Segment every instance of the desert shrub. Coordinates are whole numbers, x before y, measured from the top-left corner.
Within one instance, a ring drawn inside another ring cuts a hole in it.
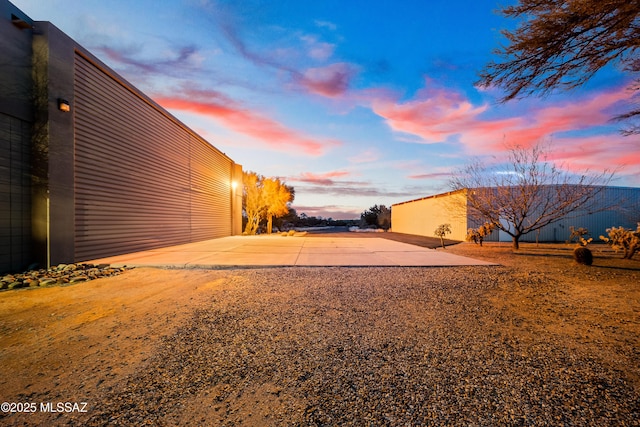
[[[495,225],[492,223],[486,222],[481,226],[476,229],[469,228],[467,232],[466,241],[471,242],[471,241],[482,246],[484,238],[488,235],[495,229]]]
[[[440,238],[442,247],[445,248],[444,242],[444,238],[446,234],[450,234],[451,232],[451,225],[449,224],[440,224],[436,230],[434,232],[435,236],[436,236]]]
[[[568,244],[572,243],[575,239],[577,244],[581,246],[586,246],[594,239],[590,237],[586,238],[584,237],[589,235],[588,229],[581,227],[577,228],[570,226],[571,233],[568,241],[567,242]]]
[[[583,246],[579,246],[574,249],[573,253],[573,257],[575,261],[579,264],[590,266],[593,262],[593,256],[591,251],[587,248]]]
[[[616,251],[622,250],[624,252],[623,259],[631,259],[636,251],[640,250],[640,223],[638,223],[637,230],[627,229],[623,227],[613,227],[606,229],[609,237],[600,236],[600,239],[606,242],[610,247]]]
[[[476,229],[470,228],[469,228],[467,232],[466,239],[467,242],[473,242],[477,244],[478,243],[478,239],[479,237]]]

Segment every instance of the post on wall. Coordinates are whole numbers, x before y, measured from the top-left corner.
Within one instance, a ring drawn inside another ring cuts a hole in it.
[[[37,89],[35,128],[33,139],[33,151],[36,174],[32,197],[32,222],[35,251],[39,264],[48,266],[75,261],[74,244],[75,240],[74,189],[74,53],[75,44],[72,40],[49,22],[36,22],[33,43],[33,51],[34,85]]]
[[[242,166],[232,162],[231,169],[231,205],[231,235],[238,235],[242,234],[242,203],[243,181],[243,175]]]

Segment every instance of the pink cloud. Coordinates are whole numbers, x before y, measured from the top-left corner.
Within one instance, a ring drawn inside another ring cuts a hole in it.
[[[431,172],[433,173],[428,173],[416,174],[408,175],[408,178],[413,179],[430,179],[428,180],[437,179],[447,179],[451,178],[452,174],[451,172]]]
[[[444,142],[449,138],[457,136],[470,154],[484,154],[489,150],[503,150],[505,142],[526,146],[530,146],[554,134],[608,124],[612,115],[609,111],[619,103],[629,99],[630,95],[626,89],[620,88],[544,107],[534,107],[524,116],[501,118],[485,118],[484,113],[488,112],[488,105],[475,106],[461,94],[452,89],[427,87],[418,92],[413,100],[401,103],[387,96],[372,99],[371,103],[374,112],[385,119],[387,123],[393,130],[418,136],[426,143]]]
[[[609,110],[614,108],[616,104],[629,98],[629,93],[624,89],[615,89],[575,100],[567,101],[544,107],[532,108],[528,115],[513,118],[489,120],[478,117],[471,126],[460,134],[460,140],[472,154],[486,153],[486,150],[499,150],[504,149],[504,142],[518,144],[525,147],[531,146],[547,138],[560,141],[565,139],[554,135],[564,132],[588,129],[597,126],[608,125],[612,115]],[[611,134],[601,137],[618,142],[624,141],[617,134]]]
[[[346,63],[335,63],[324,67],[310,68],[305,71],[302,75],[298,77],[298,82],[310,92],[329,97],[336,97],[342,95],[347,92],[351,80],[356,73],[356,69],[353,65]]]
[[[337,220],[350,220],[359,218],[362,210],[357,208],[338,206],[334,205],[320,206],[298,206],[294,205],[293,207],[299,215],[304,212],[308,217],[315,216],[313,217],[331,218]]]
[[[318,174],[310,172],[304,172],[297,176],[288,178],[293,181],[309,183],[317,185],[321,185],[330,186],[335,184],[337,182],[332,178],[338,178],[345,177],[350,175],[350,173],[346,171],[333,171],[329,172]]]
[[[605,134],[569,137],[570,132],[594,130],[598,127],[610,125],[611,117],[615,115],[614,111],[633,95],[625,88],[621,87],[550,105],[534,106],[524,115],[502,118],[488,118],[488,105],[475,106],[461,94],[454,90],[443,88],[426,88],[418,92],[412,101],[400,102],[389,96],[372,97],[370,101],[374,112],[384,118],[392,130],[420,137],[423,143],[444,142],[453,137],[464,146],[467,155],[501,154],[505,149],[505,144],[516,144],[527,147],[542,141],[551,141],[554,161],[562,162],[565,168],[572,171],[614,169],[620,165],[627,165],[619,173],[627,183],[639,184],[640,155],[638,135],[624,137],[612,129]],[[431,174],[415,174],[411,178],[436,177]]]
[[[199,114],[210,117],[234,131],[251,137],[262,142],[269,147],[278,150],[287,151],[292,149],[301,151],[308,155],[317,156],[324,154],[327,149],[342,144],[338,140],[313,137],[289,128],[274,120],[266,117],[257,112],[246,109],[217,92],[211,91],[198,91],[192,90],[183,93],[185,97],[177,97],[161,96],[155,97],[155,101],[167,109],[181,110]]]
[[[600,171],[606,168],[613,170],[620,167],[616,174],[619,178],[629,177],[625,180],[635,185],[640,184],[640,150],[638,150],[639,142],[637,137],[614,134],[610,135],[600,135],[576,138],[559,138],[553,141],[554,146],[549,160],[562,164],[565,169],[576,172],[581,172],[585,170]]]
[[[426,142],[444,142],[449,136],[457,134],[463,129],[468,128],[477,120],[477,116],[486,110],[486,106],[475,107],[467,100],[458,93],[442,88],[425,88],[418,92],[415,100],[404,103],[398,103],[387,98],[380,98],[372,100],[372,108],[375,113],[386,119],[388,125],[394,130],[419,136]]]
[[[352,163],[368,163],[376,161],[380,158],[380,152],[375,149],[368,149],[361,152],[354,156],[347,158]]]

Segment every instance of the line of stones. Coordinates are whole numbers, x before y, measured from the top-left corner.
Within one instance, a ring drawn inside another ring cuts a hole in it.
[[[0,290],[5,290],[30,287],[41,287],[53,285],[59,285],[83,282],[99,278],[115,276],[125,271],[128,267],[112,267],[107,264],[98,264],[100,265],[77,263],[79,264],[61,264],[47,269],[33,270],[17,274],[7,274],[0,279]]]

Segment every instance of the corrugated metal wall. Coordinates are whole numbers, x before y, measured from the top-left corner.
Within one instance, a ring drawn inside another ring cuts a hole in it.
[[[77,52],[75,62],[75,222],[75,260],[83,260],[231,235],[231,215],[230,184],[233,162],[205,141],[201,139],[83,56]]]
[[[640,189],[627,187],[606,187],[596,196],[597,204],[591,213],[583,209],[579,209],[559,221],[542,228],[539,233],[535,231],[523,236],[520,241],[533,242],[537,240],[543,242],[563,242],[569,239],[571,226],[576,228],[583,227],[588,229],[595,242],[600,242],[599,235],[606,235],[606,228],[616,227],[635,228],[640,218]],[[501,240],[510,241],[511,237],[501,232]]]

